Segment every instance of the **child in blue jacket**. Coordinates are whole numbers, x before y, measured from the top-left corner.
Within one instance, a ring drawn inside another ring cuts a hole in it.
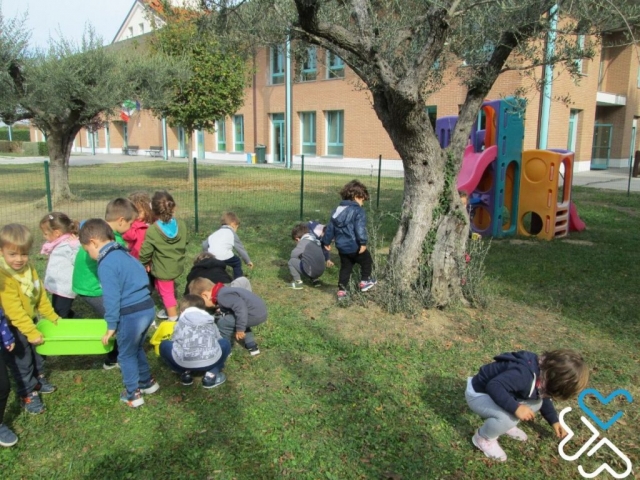
[[[347,289],[353,268],[355,264],[360,265],[361,273],[360,290],[364,292],[372,288],[377,282],[371,278],[372,266],[372,257],[367,247],[368,237],[366,227],[366,214],[362,206],[370,197],[366,186],[357,180],[352,180],[343,187],[340,192],[342,201],[332,214],[330,222],[322,239],[325,249],[330,250],[330,245],[333,240],[339,253],[340,267],[337,297],[339,301],[347,297]]]
[[[532,421],[539,410],[548,423],[552,426],[557,437],[562,438],[568,434],[560,424],[552,399],[567,400],[574,397],[587,386],[589,375],[588,369],[581,355],[573,350],[566,349],[546,352],[539,356],[529,351],[521,351],[500,354],[494,358],[494,362],[482,366],[474,377],[469,377],[465,394],[465,398],[471,410],[486,420],[481,428],[477,430],[472,439],[473,444],[488,457],[500,461],[506,461],[507,457],[497,440],[502,435],[521,441],[528,440],[527,434],[517,427],[519,421]]]
[[[155,317],[155,307],[150,295],[148,274],[141,263],[129,254],[127,250],[115,241],[113,232],[108,223],[100,219],[90,219],[85,222],[80,231],[79,238],[81,244],[91,258],[98,262],[98,276],[102,289],[107,331],[102,340],[103,344],[107,345],[111,337],[116,335],[119,350],[117,359],[121,370],[125,390],[121,393],[120,400],[132,408],[145,404],[141,393],[151,394],[159,390],[159,385],[152,377],[143,347],[146,334]]]

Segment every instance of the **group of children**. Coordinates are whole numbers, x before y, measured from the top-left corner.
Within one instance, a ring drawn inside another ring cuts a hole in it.
[[[187,287],[178,307],[174,282],[183,272],[188,234],[184,223],[174,217],[175,203],[169,192],[156,192],[152,198],[140,193],[108,202],[105,219],[89,219],[80,227],[63,213],[54,212],[45,216],[39,225],[46,241],[40,252],[50,256],[43,283],[28,258],[34,239],[27,227],[15,223],[0,228],[0,333],[3,349],[0,359],[0,446],[9,447],[19,439],[2,421],[9,393],[7,366],[13,375],[22,407],[35,414],[45,411],[40,396],[57,390],[44,376],[44,361],[34,348],[45,341],[36,326],[39,316],[55,323],[61,318],[73,318],[73,298],[80,297],[107,321],[107,330],[101,342],[107,346],[115,336],[114,348],[103,364],[105,369],[120,367],[124,386],[120,399],[132,408],[144,404],[143,394],[154,394],[160,387],[150,372],[143,344],[157,312],[150,292],[154,287],[162,301],[168,319],[177,322],[171,339],[160,342],[160,356],[187,386],[193,383],[193,372],[203,372],[202,387],[211,389],[225,383],[224,367],[234,341],[241,342],[252,356],[261,353],[251,329],[267,321],[267,309],[264,301],[252,292],[251,285],[243,273],[241,259],[252,269],[253,264],[237,234],[239,219],[230,211],[221,217],[221,228],[207,238],[187,277]],[[525,351],[500,354],[468,379],[465,397],[471,410],[486,420],[473,436],[471,442],[488,457],[503,462],[507,457],[497,441],[502,435],[526,442],[527,434],[517,427],[518,421],[531,421],[539,410],[560,438],[566,436],[551,399],[573,399],[588,383],[588,370],[582,357],[572,350],[556,350],[540,355]],[[327,226],[311,222],[295,226],[290,235],[297,244],[288,263],[294,289],[301,288],[303,275],[317,286],[326,266],[333,266],[328,255],[334,241],[340,258],[338,300],[345,298],[353,266],[361,265],[360,290],[367,291],[377,283],[371,276],[372,260],[367,246],[366,215],[362,205],[370,197],[364,184],[354,179],[341,189],[342,203],[335,209]],[[228,275],[227,266],[233,269],[233,277]]]

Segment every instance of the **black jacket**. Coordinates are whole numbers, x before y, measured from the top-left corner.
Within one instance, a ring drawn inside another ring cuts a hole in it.
[[[227,265],[223,262],[214,258],[207,258],[194,265],[188,275],[186,280],[185,295],[189,293],[188,291],[189,283],[196,278],[206,278],[210,280],[214,283],[221,283],[228,284],[233,280],[226,271]]]

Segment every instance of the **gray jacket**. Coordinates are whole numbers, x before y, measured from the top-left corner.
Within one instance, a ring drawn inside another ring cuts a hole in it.
[[[302,268],[305,274],[313,279],[318,278],[324,273],[326,266],[325,258],[323,252],[323,248],[319,240],[310,234],[305,234],[298,242],[296,246],[291,253],[291,259],[299,259],[302,263]]]
[[[222,351],[217,339],[222,338],[213,317],[205,311],[194,307],[189,307],[180,315],[172,336],[173,345],[172,350],[172,357],[177,364],[187,369],[207,367],[215,363],[221,358]]]
[[[245,332],[247,328],[258,325],[266,320],[267,316],[267,310],[265,302],[255,294],[243,288],[229,287],[223,287],[218,291],[217,298],[217,303],[223,313],[232,313],[236,320],[235,332]]]

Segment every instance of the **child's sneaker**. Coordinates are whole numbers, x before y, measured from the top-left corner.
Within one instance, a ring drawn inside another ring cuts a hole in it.
[[[193,384],[193,378],[190,371],[184,371],[180,376],[180,380],[181,384],[185,386],[189,386]]]
[[[14,432],[9,429],[6,425],[0,423],[0,446],[6,447],[10,447],[16,444],[18,440],[18,438]]]
[[[245,345],[245,347],[251,355],[252,356],[256,356],[260,354],[260,351],[258,345],[254,343],[255,344],[249,344]]]
[[[144,382],[139,382],[139,389],[142,393],[147,394],[151,394],[156,392],[160,387],[160,385],[155,380],[152,376],[148,381]]]
[[[517,427],[513,427],[504,433],[506,435],[514,439],[524,442],[528,440],[528,437],[526,433]]]
[[[322,283],[320,279],[318,278],[314,279],[312,279],[312,285],[317,288],[322,286]]]
[[[290,284],[290,288],[294,289],[295,290],[299,290],[303,289],[303,284],[302,280],[299,280],[295,281]]]
[[[337,297],[338,301],[345,300],[346,300],[347,296],[347,292],[344,290],[339,290],[337,293]]]
[[[120,367],[117,361],[116,362],[108,360],[106,360],[103,364],[103,369],[105,370],[109,370]]]
[[[479,435],[477,430],[472,439],[473,444],[485,454],[489,458],[497,460],[502,462],[507,460],[507,456],[503,449],[499,446],[497,439],[488,440]]]
[[[226,380],[226,375],[223,373],[214,374],[207,372],[203,378],[202,382],[202,386],[207,389],[215,388],[223,384]]]
[[[40,394],[47,394],[55,392],[57,389],[57,387],[48,382],[44,375],[40,375],[37,377],[38,383],[35,388]]]
[[[124,403],[133,408],[137,408],[145,403],[141,393],[140,389],[136,389],[133,393],[129,394],[126,389],[122,391],[120,396],[120,400]]]
[[[377,283],[377,281],[373,279],[372,279],[365,281],[361,281],[359,285],[360,291],[365,292],[369,290],[374,287]]]
[[[34,414],[40,414],[45,411],[45,407],[37,391],[34,390],[26,396],[21,398],[20,402],[22,407],[29,413]]]
[[[168,319],[168,315],[165,309],[161,309],[156,313],[156,317],[163,320]]]

